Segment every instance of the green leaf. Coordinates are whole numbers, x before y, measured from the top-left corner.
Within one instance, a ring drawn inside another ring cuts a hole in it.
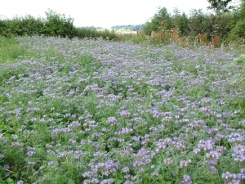
[[[14,180],[10,178],[8,178],[7,181],[8,184],[14,184]]]

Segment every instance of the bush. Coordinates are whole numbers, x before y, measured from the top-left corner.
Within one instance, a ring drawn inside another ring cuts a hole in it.
[[[245,2],[243,2],[240,7],[239,11],[234,14],[233,23],[234,25],[229,35],[229,37],[231,40],[238,39],[242,37],[244,38],[245,36],[245,19],[244,21],[245,13]]]
[[[190,31],[189,35],[194,37],[200,33],[203,34],[209,32],[210,32],[210,18],[208,21],[208,17],[200,10],[192,10],[190,14],[189,22],[188,27]]]
[[[0,35],[7,36],[6,31],[6,21],[2,20],[0,20]]]
[[[17,21],[20,25],[22,29],[21,30],[19,35],[23,36],[24,35],[34,36],[35,35],[39,35],[43,34],[44,26],[43,20],[40,18],[36,19],[33,17],[29,15],[30,16],[28,16],[24,18],[20,20],[22,21],[17,20],[16,23]]]
[[[102,37],[104,39],[115,40],[117,39],[117,35],[112,31],[107,30],[99,31],[95,29],[91,28],[76,28],[76,36],[79,38],[95,38]]]
[[[239,20],[236,24],[235,26],[231,31],[229,35],[229,38],[232,39],[237,39],[245,36],[245,20]]]
[[[27,35],[31,36],[35,35],[39,35],[43,34],[44,26],[44,24],[42,20],[40,19],[36,19],[33,17],[29,15],[25,17],[16,17],[11,20],[0,20],[0,35],[9,37],[9,36],[13,35],[14,36],[22,36]]]
[[[59,14],[49,9],[46,13],[46,19],[37,18],[37,19],[29,15],[25,17],[17,17],[13,19],[0,20],[0,36],[10,37],[13,36],[26,36],[24,35],[31,36],[37,35],[54,36],[67,37],[72,38],[74,37],[83,38],[87,37],[92,38],[101,37],[104,39],[114,40],[118,38],[113,31],[106,30],[102,31],[98,31],[92,28],[76,28],[73,24],[73,18],[68,18],[64,15]]]
[[[188,26],[188,22],[189,22],[187,15],[184,13],[181,14],[181,16],[178,10],[176,10],[175,13],[174,17],[173,15],[172,18],[173,26],[177,28],[178,28],[179,32],[180,32],[181,36],[187,36],[189,34],[190,30]]]
[[[75,36],[76,36],[76,31],[74,26],[73,25],[73,19],[71,18],[66,18],[65,15],[58,14],[55,12],[51,10],[50,10],[46,12],[46,18],[45,25],[44,34],[48,36],[56,36],[67,37],[71,38]]]

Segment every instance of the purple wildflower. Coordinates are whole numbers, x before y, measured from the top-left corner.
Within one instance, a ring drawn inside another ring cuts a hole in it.
[[[188,175],[184,175],[184,177],[182,181],[181,182],[181,183],[186,184],[192,184],[191,177]]]
[[[188,166],[191,162],[191,160],[183,160],[181,161],[180,162],[180,168],[184,168]]]

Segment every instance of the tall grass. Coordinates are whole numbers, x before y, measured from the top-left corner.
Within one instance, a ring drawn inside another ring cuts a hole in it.
[[[0,64],[7,63],[12,63],[16,60],[18,59],[22,59],[28,56],[28,53],[27,48],[22,47],[14,37],[7,38],[7,37],[0,36]]]

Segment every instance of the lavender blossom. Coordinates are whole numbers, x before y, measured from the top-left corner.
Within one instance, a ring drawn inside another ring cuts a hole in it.
[[[181,182],[181,183],[186,184],[192,184],[192,183],[191,179],[189,175],[184,175],[184,177],[182,181]]]

